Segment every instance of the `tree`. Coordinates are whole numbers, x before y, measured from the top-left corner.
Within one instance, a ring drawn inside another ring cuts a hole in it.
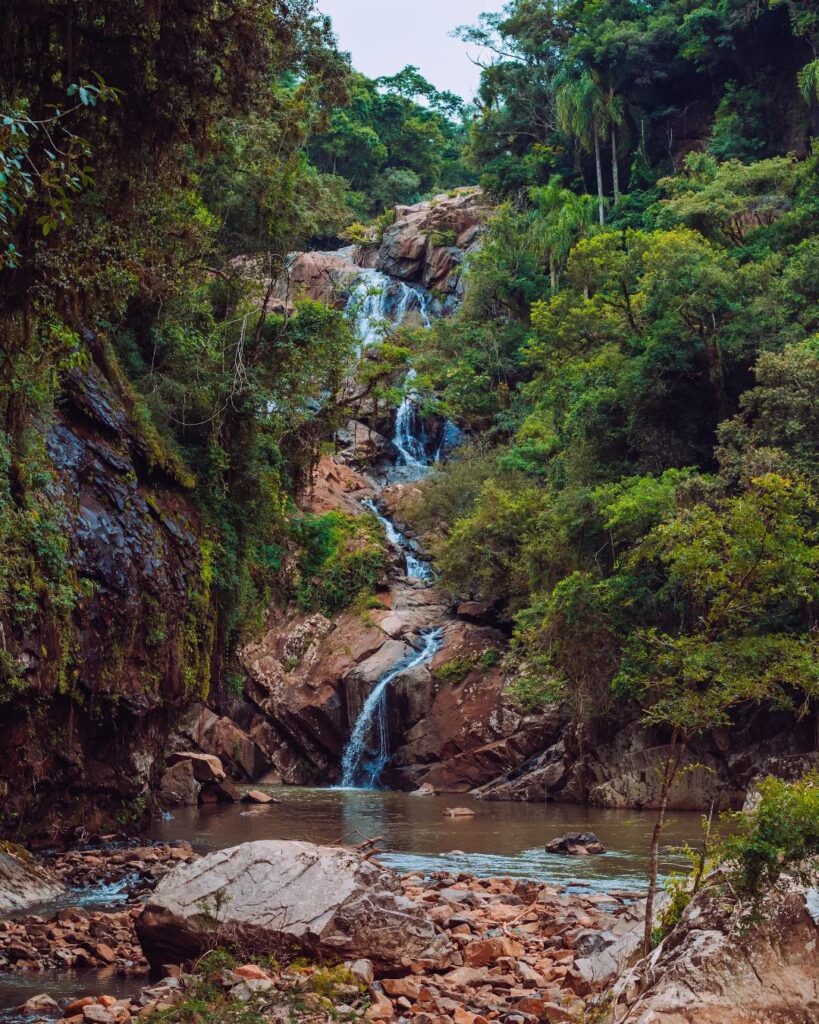
[[[601,227],[605,225],[605,204],[600,146],[601,135],[605,129],[608,115],[605,97],[594,74],[585,70],[576,76],[570,71],[562,71],[555,80],[555,100],[557,120],[560,127],[578,140],[582,148],[593,149],[597,183],[599,223]]]
[[[656,820],[651,838],[651,862],[645,921],[644,950],[649,953],[658,873],[659,847],[671,790],[685,763],[685,755],[693,738],[714,728],[730,726],[732,712],[742,704],[768,702],[803,713],[819,695],[819,664],[816,639],[800,630],[800,619],[819,597],[813,550],[817,539],[816,495],[804,484],[772,474],[753,480],[744,494],[682,509],[673,519],[656,527],[630,557],[633,564],[656,559],[666,574],[665,586],[681,612],[681,625],[673,631],[644,626],[633,631],[625,645],[622,665],[614,680],[615,689],[640,703],[645,724],[669,730],[670,737],[662,767]]]
[[[548,253],[550,283],[553,293],[557,290],[562,272],[572,246],[590,229],[594,214],[590,197],[580,196],[563,186],[559,176],[553,176],[547,186],[531,188],[529,194],[530,200],[535,204],[538,215],[535,230],[540,233],[543,245]]]

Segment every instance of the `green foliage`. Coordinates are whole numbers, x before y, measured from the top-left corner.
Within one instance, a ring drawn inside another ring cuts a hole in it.
[[[299,535],[304,549],[299,561],[298,600],[303,608],[320,610],[327,614],[332,614],[345,608],[358,598],[374,591],[378,580],[384,569],[386,553],[383,531],[374,516],[359,516],[333,511],[320,516],[307,516],[300,522]]]
[[[397,204],[417,201],[423,193],[470,183],[474,179],[461,162],[460,150],[466,133],[462,100],[450,93],[441,93],[420,75],[417,68],[407,67],[397,74],[373,81],[360,74],[353,75],[348,103],[333,113],[325,130],[316,134],[310,142],[309,153],[317,168],[327,174],[342,175],[360,198],[357,212],[377,215]]]
[[[42,439],[67,373],[77,367],[104,376],[127,411],[140,483],[149,495],[155,482],[186,490],[202,516],[201,578],[190,583],[187,615],[173,651],[164,614],[146,594],[143,615],[124,637],[110,637],[106,679],[115,680],[126,658],[142,641],[150,654],[146,687],[170,665],[180,668],[189,694],[205,694],[244,631],[254,629],[275,585],[293,533],[290,495],[303,486],[316,452],[340,415],[336,398],[353,346],[343,315],[308,303],[286,317],[263,314],[259,299],[282,269],[286,254],[314,237],[333,236],[346,224],[346,183],[313,167],[306,156],[307,139],[327,125],[330,111],[346,100],[349,68],[311,4],[243,2],[236,11],[196,1],[172,20],[117,0],[97,12],[68,2],[23,4],[14,1],[4,7],[4,41],[0,49],[0,247],[6,271],[0,305],[3,352],[0,358],[0,641],[4,694],[29,682],[19,652],[36,635],[48,637],[40,681],[77,698],[73,610],[88,593],[69,549],[72,510],[58,504]],[[236,256],[253,257],[262,270],[250,272]]]
[[[769,776],[758,785],[758,803],[749,814],[735,814],[730,817],[731,831],[719,846],[719,853],[726,862],[726,875],[735,894],[755,901],[775,884],[784,871],[813,878],[815,870],[815,859],[819,854],[819,774],[815,772],[792,784]]]
[[[471,673],[478,663],[478,656],[456,656],[434,670],[434,679],[440,684],[447,684],[458,685]]]

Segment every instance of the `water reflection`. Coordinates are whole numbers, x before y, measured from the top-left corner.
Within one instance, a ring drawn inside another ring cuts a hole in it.
[[[0,1020],[5,1024],[23,1024],[27,1021],[42,1020],[43,1014],[24,1015],[14,1011],[35,995],[47,993],[56,1000],[77,998],[104,992],[118,998],[133,997],[146,983],[145,978],[123,976],[117,973],[114,966],[97,970],[46,970],[31,972],[0,973]]]
[[[210,806],[177,810],[172,820],[156,822],[153,835],[161,840],[189,839],[198,851],[208,851],[258,839],[298,839],[323,844],[382,836],[388,852],[379,859],[399,871],[461,870],[485,877],[502,875],[557,882],[576,889],[600,891],[643,887],[648,867],[648,846],[653,820],[651,813],[609,810],[570,805],[480,802],[465,796],[415,797],[397,792],[269,787],[269,792],[282,802],[248,809],[246,805]],[[547,854],[544,847],[548,840],[569,830],[595,830],[609,852],[599,857],[570,858]],[[664,869],[682,861],[671,849],[698,838],[700,815],[688,813],[674,815],[665,833]],[[444,818],[445,807],[465,806],[475,810],[474,818]]]

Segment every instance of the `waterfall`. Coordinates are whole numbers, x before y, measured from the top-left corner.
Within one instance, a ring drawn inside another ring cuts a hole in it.
[[[372,269],[362,269],[350,289],[349,297],[344,311],[354,324],[355,332],[361,343],[362,349],[381,342],[384,334],[387,320],[387,295],[392,282],[386,275]]]
[[[409,541],[396,527],[393,522],[382,514],[371,499],[365,499],[360,504],[375,515],[383,526],[388,540],[401,549],[405,556],[408,576],[416,578],[424,582],[431,582],[433,578],[433,573],[428,563],[418,558],[411,546]]]
[[[380,679],[368,697],[355,724],[342,758],[342,788],[376,789],[381,774],[390,758],[388,721],[387,716],[387,691],[391,682],[402,673],[431,660],[442,645],[442,629],[436,629],[423,636],[423,647],[409,658],[395,666]]]
[[[379,343],[383,340],[388,324],[401,325],[409,312],[417,311],[425,327],[431,326],[429,308],[432,300],[430,294],[420,287],[413,287],[373,269],[362,268],[351,285],[345,311],[348,317],[352,321],[362,349]]]
[[[411,385],[416,376],[416,370],[410,369],[405,379],[406,394],[397,411],[394,433],[392,442],[398,452],[397,464],[416,470],[422,470],[427,467],[429,462],[426,453],[422,434],[418,433],[417,398],[416,393],[411,389]]]

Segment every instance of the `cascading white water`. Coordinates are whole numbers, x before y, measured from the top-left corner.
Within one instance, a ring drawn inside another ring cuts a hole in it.
[[[405,379],[405,396],[397,411],[393,438],[392,442],[398,452],[397,464],[415,470],[422,470],[429,465],[422,434],[418,432],[417,397],[411,386],[416,376],[416,371],[410,368]]]
[[[420,650],[385,673],[369,695],[354,726],[342,758],[342,787],[375,789],[390,757],[388,721],[388,689],[391,682],[405,671],[431,660],[443,643],[443,630],[436,629],[422,635],[423,645]],[[390,325],[401,325],[410,312],[417,312],[426,328],[431,326],[431,295],[424,290],[390,278],[374,270],[363,270],[352,285],[346,311],[354,325],[362,349],[382,342]],[[396,463],[403,477],[417,478],[423,475],[432,460],[427,453],[422,424],[419,416],[417,395],[412,386],[416,373],[410,368],[405,379],[405,396],[397,412],[392,442],[398,455]],[[373,501],[366,500],[361,503],[378,518],[389,541],[400,548],[405,556],[408,576],[429,584],[433,579],[433,573],[428,563],[418,557],[409,541],[386,516],[382,515]]]
[[[442,629],[436,629],[423,636],[423,647],[408,659],[395,666],[382,677],[368,697],[354,727],[343,756],[341,787],[348,788],[376,789],[382,772],[390,759],[389,735],[387,710],[387,691],[391,682],[401,674],[431,660],[442,645]]]
[[[401,325],[410,312],[417,311],[425,327],[431,326],[429,310],[431,295],[422,289],[413,287],[373,269],[362,268],[351,285],[345,312],[354,324],[356,334],[360,341],[362,349],[380,343],[390,325]]]
[[[387,294],[392,282],[386,275],[371,269],[362,269],[351,287],[345,311],[354,324],[356,334],[363,348],[379,343],[383,339],[388,321],[386,308]]]
[[[408,540],[397,528],[392,521],[383,515],[372,500],[366,499],[360,503],[375,515],[383,526],[388,540],[401,549],[405,556],[408,576],[416,578],[424,582],[430,582],[433,578],[433,573],[428,563],[417,557]]]

